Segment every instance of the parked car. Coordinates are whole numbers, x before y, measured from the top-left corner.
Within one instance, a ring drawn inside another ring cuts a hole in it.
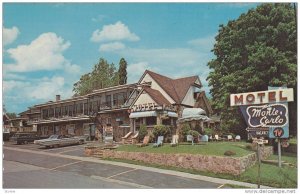
[[[20,133],[15,133],[11,138],[10,136],[10,141],[16,142],[18,144],[28,144],[30,142],[34,142],[34,141],[39,139],[42,137],[40,137],[35,133],[30,133],[22,132],[18,132]]]
[[[49,138],[41,140],[36,140],[35,139],[34,144],[42,146],[50,147],[54,147],[65,146],[70,145],[81,144],[85,143],[85,137],[78,137],[74,136],[74,137],[63,135],[59,135],[55,134],[57,135],[51,135]]]

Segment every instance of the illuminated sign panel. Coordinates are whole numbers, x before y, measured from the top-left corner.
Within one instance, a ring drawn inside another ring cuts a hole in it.
[[[231,106],[252,105],[257,104],[278,103],[279,102],[287,102],[294,101],[294,97],[293,90],[292,88],[288,88],[286,89],[282,89],[272,90],[253,92],[246,93],[232,94],[230,96],[230,106]]]

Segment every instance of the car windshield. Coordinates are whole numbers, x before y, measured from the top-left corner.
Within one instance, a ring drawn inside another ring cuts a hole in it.
[[[52,135],[48,138],[51,139],[58,139],[58,135]]]

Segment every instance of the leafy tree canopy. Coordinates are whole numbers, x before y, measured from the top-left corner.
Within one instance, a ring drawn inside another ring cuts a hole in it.
[[[98,63],[94,65],[92,72],[85,74],[81,76],[80,80],[73,85],[73,91],[75,94],[75,96],[88,94],[89,93],[96,89],[100,89],[109,87],[119,85],[119,77],[118,72],[115,67],[113,63],[109,64],[105,59],[101,58],[100,59]]]
[[[237,107],[230,107],[229,98],[231,93],[237,93],[267,90],[269,86],[285,86],[294,88],[295,102],[289,104],[290,133],[296,133],[297,111],[297,100],[296,96],[297,92],[297,37],[295,11],[291,4],[283,3],[278,3],[274,4],[263,4],[254,9],[249,10],[247,14],[243,14],[236,20],[229,21],[226,26],[220,25],[218,34],[215,38],[216,41],[213,50],[216,58],[208,63],[209,68],[212,70],[207,79],[211,88],[210,92],[212,96],[214,109],[221,114],[223,129],[236,130],[240,131],[245,128],[245,124]]]

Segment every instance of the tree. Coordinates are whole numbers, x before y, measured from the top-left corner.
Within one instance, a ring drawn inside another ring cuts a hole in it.
[[[100,57],[99,63],[95,64],[93,69],[91,73],[88,73],[81,76],[80,80],[73,85],[73,90],[75,94],[75,96],[80,95],[84,95],[89,93],[96,89],[100,89],[104,88],[118,85],[118,74],[115,67],[113,63],[112,64],[108,64],[108,63],[105,59],[101,58]]]
[[[216,58],[210,61],[208,65],[211,70],[207,79],[211,88],[211,93],[213,101],[213,107],[217,112],[221,113],[222,125],[223,129],[240,131],[246,127],[245,123],[238,108],[229,106],[230,102],[229,97],[231,93],[237,93],[267,90],[269,86],[285,86],[294,88],[294,98],[295,102],[289,104],[290,134],[296,134],[297,130],[297,36],[295,16],[294,10],[291,4],[278,3],[274,4],[263,4],[254,9],[249,10],[247,14],[242,14],[237,20],[229,21],[226,26],[220,25],[218,34],[215,38],[216,42],[213,49]]]
[[[119,78],[119,84],[122,85],[127,83],[127,63],[125,59],[123,58],[122,57],[119,63],[119,68],[118,72]]]

